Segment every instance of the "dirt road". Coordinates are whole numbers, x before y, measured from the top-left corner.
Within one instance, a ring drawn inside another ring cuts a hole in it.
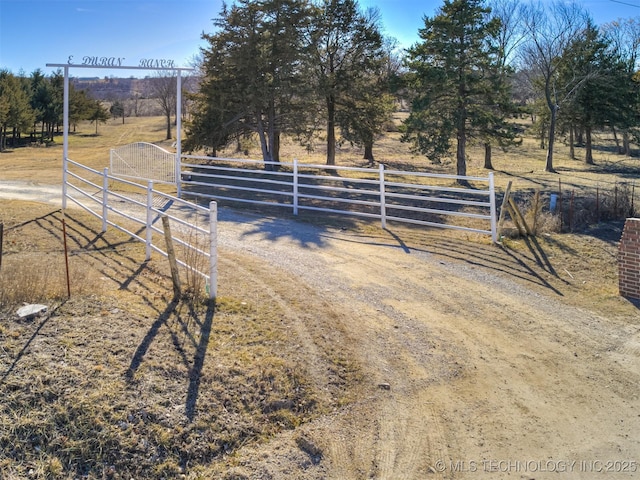
[[[417,236],[406,230],[374,230],[324,229],[300,223],[220,211],[219,236],[222,259],[227,251],[253,257],[270,267],[256,282],[256,288],[269,288],[268,275],[289,274],[344,314],[338,319],[349,338],[349,348],[362,366],[365,386],[358,401],[264,444],[243,448],[235,456],[234,478],[358,479],[597,478],[637,478],[640,474],[640,315],[635,307],[622,299],[609,299],[611,310],[581,306],[575,285],[581,282],[535,246],[522,252],[439,234]],[[315,462],[300,461],[300,438],[317,457]],[[308,326],[301,322],[294,334],[304,344]],[[309,366],[318,372],[318,385],[322,385],[322,364]],[[309,344],[309,363],[319,362]]]
[[[221,245],[263,258],[276,268],[288,270],[344,311],[345,331],[350,332],[353,351],[366,370],[368,389],[357,405],[308,426],[306,437],[323,452],[322,468],[310,469],[288,478],[287,448],[274,449],[272,444],[252,458],[251,464],[262,463],[263,470],[274,478],[396,479],[451,478],[633,478],[640,475],[640,395],[640,315],[625,299],[613,300],[621,308],[606,316],[574,305],[564,298],[572,279],[567,275],[559,275],[551,260],[541,261],[540,269],[532,269],[523,258],[497,246],[460,242],[436,236],[434,244],[413,245],[394,231],[379,231],[368,237],[340,230],[328,231],[278,220],[228,221],[220,227]]]

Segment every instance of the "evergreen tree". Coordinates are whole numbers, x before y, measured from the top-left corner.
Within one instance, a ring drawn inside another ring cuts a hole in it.
[[[105,123],[109,118],[109,113],[107,109],[103,106],[99,100],[94,100],[92,103],[92,108],[89,115],[87,119],[94,123],[95,123],[95,135],[98,136],[98,123]]]
[[[613,55],[617,56],[624,66],[624,71],[622,75],[626,76],[628,80],[625,84],[625,88],[618,95],[618,103],[624,107],[616,110],[616,118],[610,124],[618,149],[618,153],[631,155],[630,145],[631,139],[635,138],[637,142],[640,137],[640,131],[638,127],[640,123],[640,79],[637,74],[638,62],[640,55],[640,19],[627,19],[617,21],[604,25],[601,29],[609,44]],[[618,137],[618,132],[622,132],[622,146]]]
[[[585,148],[585,163],[593,165],[592,142],[592,133],[594,129],[617,123],[629,106],[625,101],[627,97],[627,86],[631,84],[631,77],[627,74],[624,63],[614,54],[605,38],[600,33],[593,23],[589,22],[583,34],[572,42],[564,52],[558,73],[561,82],[568,84],[574,79],[578,79],[573,93],[562,109],[562,118],[567,117],[570,131],[577,127],[584,132]]]
[[[125,121],[125,110],[124,105],[119,101],[117,100],[111,105],[110,110],[111,115],[115,118],[122,118],[122,122],[124,125]]]
[[[204,57],[203,69],[204,77],[200,91],[193,99],[195,108],[193,121],[188,126],[188,147],[208,146],[214,150],[222,146],[231,138],[237,138],[251,132],[258,134],[264,162],[279,161],[279,149],[280,135],[287,131],[293,131],[299,127],[300,113],[305,110],[301,105],[308,97],[309,81],[303,75],[305,49],[303,42],[303,32],[309,20],[309,7],[305,0],[239,0],[230,7],[224,5],[219,18],[213,22],[219,31],[210,35],[202,35],[211,45],[203,51]],[[209,133],[212,127],[216,128],[216,133]]]
[[[479,0],[446,0],[434,18],[424,17],[425,27],[418,32],[422,41],[410,48],[408,54],[408,65],[410,72],[410,86],[414,93],[411,112],[404,124],[403,140],[412,142],[414,150],[426,155],[433,161],[437,161],[450,152],[452,138],[456,139],[456,174],[462,176],[466,175],[466,147],[469,140],[477,136],[498,135],[501,113],[496,107],[495,88],[501,88],[504,79],[501,75],[499,52],[496,41],[500,25],[499,19],[489,17],[490,10]]]
[[[5,148],[9,130],[11,133],[11,145],[16,146],[17,140],[20,136],[20,133],[29,131],[35,120],[35,114],[29,102],[30,98],[28,90],[28,85],[17,77],[6,70],[0,70],[0,104],[0,118],[2,122],[0,125],[0,151]]]
[[[347,131],[357,125],[363,127],[363,122],[355,120],[349,112],[350,108],[368,122],[372,121],[374,116],[385,111],[384,104],[376,106],[371,105],[372,97],[366,98],[366,92],[361,91],[370,76],[375,74],[380,62],[384,58],[383,41],[378,22],[379,16],[371,13],[366,15],[361,12],[355,0],[323,0],[317,5],[310,37],[311,59],[315,70],[316,86],[319,97],[324,101],[326,120],[327,165],[335,165],[336,141],[336,127],[341,120]],[[359,135],[363,133],[365,129],[360,129]],[[366,112],[366,107],[372,110]]]
[[[69,85],[69,123],[73,126],[74,130],[79,122],[89,119],[93,114],[95,110],[95,103],[92,99],[88,97],[87,92],[83,90],[76,90],[71,82]]]
[[[368,160],[370,164],[374,163],[373,147],[375,140],[381,136],[385,127],[393,121],[392,115],[396,108],[395,97],[391,94],[392,86],[399,72],[400,64],[396,50],[396,41],[392,39],[385,39],[384,54],[369,74],[359,78],[356,87],[351,95],[344,100],[342,109],[337,112],[337,119],[342,137],[353,144],[364,148],[364,159]]]

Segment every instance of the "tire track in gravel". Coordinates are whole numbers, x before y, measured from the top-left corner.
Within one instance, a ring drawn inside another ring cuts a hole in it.
[[[318,422],[315,438],[324,447],[332,474],[329,478],[397,478],[398,472],[403,472],[403,478],[422,478],[432,472],[429,467],[446,449],[441,427],[430,403],[426,386],[455,374],[447,364],[453,364],[445,347],[435,351],[435,342],[441,347],[449,342],[438,338],[428,325],[408,317],[404,312],[385,301],[392,292],[388,287],[416,289],[406,276],[396,275],[397,267],[380,276],[379,258],[374,255],[355,255],[335,238],[335,232],[325,232],[320,246],[304,249],[304,258],[292,254],[297,240],[290,238],[269,239],[269,245],[263,245],[262,228],[254,228],[250,243],[252,253],[297,273],[306,282],[322,295],[322,289],[331,286],[331,304],[345,312],[346,329],[354,334],[356,351],[369,379],[367,395],[343,415],[339,414],[326,421]],[[419,295],[426,297],[426,292],[421,289]],[[234,242],[224,241],[227,248]],[[306,237],[299,230],[298,237]]]
[[[361,399],[302,428],[305,435],[323,450],[322,468],[301,470],[297,465],[280,465],[278,472],[298,472],[297,478],[364,479],[479,479],[506,476],[545,478],[593,478],[593,472],[552,472],[496,471],[489,461],[504,461],[511,467],[544,461],[639,461],[640,401],[636,385],[640,384],[640,317],[614,320],[565,304],[557,289],[527,286],[482,267],[448,260],[409,248],[388,233],[367,237],[346,231],[325,229],[286,220],[259,217],[220,210],[218,234],[221,248],[273,266],[274,272],[253,271],[262,289],[270,289],[269,277],[283,270],[299,280],[302,292],[313,292],[321,305],[343,314],[338,318],[366,378]],[[305,322],[314,320],[308,316],[296,324],[296,331],[315,359],[314,335]],[[273,291],[274,300],[289,317],[298,314],[289,303],[296,296]],[[498,247],[486,246],[487,255],[500,257]],[[269,455],[288,461],[285,448]],[[621,472],[613,478],[633,478],[633,472]],[[259,454],[251,460],[258,466],[265,462]],[[468,469],[473,461],[477,470]]]
[[[635,411],[640,405],[635,387],[640,376],[628,368],[639,360],[629,346],[630,335],[638,331],[638,324],[621,324],[563,303],[558,294],[533,290],[468,265],[443,262],[432,256],[369,243],[345,232],[324,232],[323,247],[307,249],[292,263],[291,239],[269,238],[268,254],[260,248],[260,227],[251,238],[252,252],[293,271],[317,288],[332,284],[332,302],[354,313],[348,315],[348,330],[355,333],[356,352],[369,375],[369,395],[343,416],[337,415],[316,432],[317,438],[325,438],[333,478],[468,478],[496,478],[495,461],[512,466],[552,459],[580,460],[632,457],[640,444],[631,434],[640,427],[640,420]],[[390,383],[390,392],[375,388],[380,381]],[[477,471],[454,470],[455,465],[470,467],[472,461]]]

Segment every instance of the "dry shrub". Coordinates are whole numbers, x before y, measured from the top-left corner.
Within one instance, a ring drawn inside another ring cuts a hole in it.
[[[200,298],[205,292],[205,279],[201,273],[209,274],[209,258],[205,253],[209,247],[209,238],[205,235],[191,230],[186,241],[188,245],[182,247],[183,260],[186,265],[184,269],[185,275],[185,295],[195,299]]]
[[[55,258],[55,254],[31,253],[5,256],[0,271],[0,309],[7,309],[25,303],[35,303],[61,299],[67,297],[66,269],[63,258]],[[85,272],[71,265],[70,275],[73,292],[82,293],[91,288],[87,281]],[[60,257],[64,254],[60,253]]]
[[[23,303],[42,302],[51,299],[58,299],[66,296],[67,290],[64,272],[64,262],[51,261],[50,256],[38,255],[30,255],[26,257],[21,255],[5,258],[0,273],[0,305],[5,306],[17,305]]]
[[[600,188],[585,190],[577,194],[573,191],[564,191],[562,196],[558,195],[555,210],[550,211],[550,194],[529,194],[521,196],[516,201],[517,205],[534,235],[554,233],[582,231],[590,226],[603,222],[615,220],[623,220],[636,214],[635,201],[635,186],[621,183],[609,188]],[[512,229],[507,225],[504,231],[505,235],[515,237],[520,235],[514,224]]]

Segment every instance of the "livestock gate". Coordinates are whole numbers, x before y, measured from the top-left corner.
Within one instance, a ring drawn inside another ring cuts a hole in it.
[[[110,174],[120,177],[135,179],[145,179],[163,183],[178,184],[177,180],[180,174],[180,159],[178,154],[174,154],[156,145],[145,142],[138,142],[114,148],[110,150]]]
[[[208,234],[210,244],[210,250],[198,249],[177,237],[173,239],[182,247],[196,249],[197,253],[209,257],[209,272],[196,272],[206,278],[209,296],[215,299],[217,291],[217,250],[216,233],[217,209],[215,202],[211,202],[209,210],[181,199],[180,164],[182,141],[181,111],[182,107],[182,73],[195,70],[191,68],[176,67],[172,60],[156,59],[143,59],[136,65],[123,65],[124,58],[114,57],[83,57],[81,63],[74,63],[71,55],[66,64],[46,64],[47,67],[63,68],[64,72],[63,109],[63,162],[62,207],[64,212],[69,200],[102,220],[103,232],[107,229],[107,224],[132,235],[136,239],[146,243],[148,260],[152,250],[167,256],[161,246],[161,241],[154,241],[155,236],[163,232],[153,224],[162,216],[168,217],[181,226],[179,230],[190,229],[195,232]],[[176,78],[176,152],[172,153],[150,143],[138,142],[111,149],[108,168],[101,172],[69,159],[69,72],[71,68],[92,69],[146,70],[172,72]],[[129,230],[110,219],[114,214],[144,226],[145,236]],[[129,189],[142,188],[142,193],[129,197],[109,189],[109,182],[129,183]],[[173,197],[153,188],[153,182],[176,184],[177,196]],[[185,209],[191,217],[208,213],[210,222],[207,229],[185,217]],[[160,198],[166,206],[177,205],[176,213],[172,215],[154,205],[154,198]],[[147,186],[141,186],[125,179],[147,180]],[[127,203],[127,208],[113,205]],[[142,213],[138,216],[130,212],[136,210]],[[187,265],[178,258],[178,264]],[[70,188],[75,193],[72,197],[69,192]],[[77,184],[70,183],[72,178]]]

